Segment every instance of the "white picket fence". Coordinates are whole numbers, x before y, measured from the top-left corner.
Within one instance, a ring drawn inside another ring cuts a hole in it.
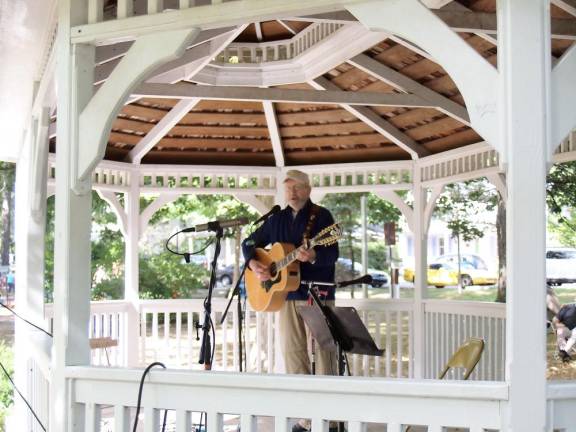
[[[171,431],[185,432],[191,431],[191,423],[197,423],[200,413],[205,413],[207,420],[207,432],[235,431],[250,432],[286,432],[294,419],[305,418],[311,420],[313,430],[326,431],[330,421],[343,421],[348,432],[361,432],[371,425],[388,432],[400,432],[405,430],[405,425],[424,425],[429,432],[441,432],[446,427],[457,427],[474,432],[500,429],[502,413],[508,397],[508,386],[504,383],[487,382],[479,383],[426,380],[422,381],[355,377],[304,377],[281,375],[262,375],[215,372],[208,374],[202,372],[154,369],[150,374],[144,388],[142,403],[143,416],[140,421],[144,431],[157,431],[164,410],[169,410],[168,423]],[[105,431],[102,424],[114,425],[114,432],[126,432],[132,429],[141,370],[80,367],[71,367],[66,370],[74,404],[82,404],[86,407],[85,432]]]

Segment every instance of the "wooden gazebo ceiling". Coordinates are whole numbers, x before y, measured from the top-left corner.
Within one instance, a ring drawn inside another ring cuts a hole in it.
[[[248,42],[252,43],[263,42],[269,42],[281,40],[291,39],[294,35],[299,33],[311,24],[310,22],[283,20],[279,21],[267,21],[259,23],[253,23],[247,26],[245,30],[235,39],[235,42]],[[260,28],[256,29],[258,25]]]
[[[145,164],[201,164],[274,166],[275,162],[271,138],[262,102],[220,101],[204,100],[199,103],[146,154],[141,162]],[[286,165],[378,161],[411,159],[408,153],[339,105],[300,103],[273,103],[280,139]],[[431,108],[371,107],[376,113],[411,139],[433,154],[481,141],[481,137],[471,128],[438,110]],[[454,82],[438,64],[402,44],[387,39],[367,50],[364,54],[463,106],[464,100]],[[125,161],[130,150],[177,104],[179,100],[143,98],[123,107],[113,124],[105,159]],[[380,80],[348,63],[343,63],[323,76],[342,91],[394,93],[398,91]],[[497,57],[495,41],[477,34],[459,33],[465,41],[491,63],[496,65]],[[264,38],[291,38],[293,33],[283,34],[285,27],[278,21],[260,23],[260,36]],[[474,11],[494,13],[496,8],[495,0],[460,0],[460,4]],[[552,55],[557,58],[571,46],[572,40],[552,39]],[[236,41],[254,41],[258,38],[255,25],[249,25]],[[553,18],[576,19],[557,7],[552,7]],[[300,31],[310,23],[285,21],[292,30]],[[282,86],[287,88],[312,89],[308,84]]]

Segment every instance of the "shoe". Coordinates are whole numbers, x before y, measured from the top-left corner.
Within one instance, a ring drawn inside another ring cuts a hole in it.
[[[305,427],[298,423],[297,423],[292,426],[292,432],[309,432],[309,429],[305,428]],[[329,431],[332,432],[334,431]]]
[[[570,355],[565,351],[563,350],[559,350],[559,354],[560,358],[564,363],[569,362],[572,360]]]

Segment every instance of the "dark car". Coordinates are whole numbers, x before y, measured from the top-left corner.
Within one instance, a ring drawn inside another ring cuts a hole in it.
[[[221,267],[216,270],[216,280],[223,285],[231,285],[233,281],[234,273],[234,265],[226,265],[228,266]]]
[[[362,264],[358,262],[354,262],[354,270],[352,270],[352,261],[347,258],[338,258],[336,265],[336,280],[340,282],[356,278],[363,275],[363,269]],[[380,288],[388,286],[390,282],[390,278],[387,272],[369,268],[367,273],[372,277],[373,283],[371,286],[376,288]]]

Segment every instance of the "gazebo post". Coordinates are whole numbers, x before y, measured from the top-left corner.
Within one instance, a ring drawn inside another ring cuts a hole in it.
[[[550,76],[551,72],[550,37],[550,5],[548,1],[499,0],[498,5],[499,36],[498,41],[498,58],[501,98],[501,142],[506,148],[508,198],[507,217],[507,325],[506,380],[509,385],[509,400],[502,427],[502,431],[544,431],[546,427],[546,355],[545,318],[545,290],[546,280],[544,255],[546,242],[546,211],[545,192],[550,134]]]
[[[40,113],[33,114],[23,150],[17,163],[16,182],[16,219],[20,222],[16,223],[16,281],[17,285],[15,302],[19,313],[40,327],[44,321],[44,263],[47,183],[46,176],[48,150],[47,133],[50,119],[48,108],[43,108]],[[49,372],[51,338],[20,320],[15,320],[14,359],[15,380],[18,388],[26,392],[33,387],[33,375],[30,371],[32,361],[35,368],[42,367],[43,374],[47,376]],[[31,430],[35,427],[32,422],[35,422],[21,398],[15,398],[16,412],[16,423]],[[43,401],[47,408],[48,400]]]
[[[59,2],[59,25],[57,46],[58,118],[57,132],[58,138],[58,151],[56,157],[56,197],[54,283],[54,331],[49,430],[65,432],[84,429],[85,406],[78,404],[70,405],[70,390],[66,378],[66,367],[90,364],[90,352],[88,336],[91,279],[90,256],[91,251],[90,236],[92,202],[90,189],[91,179],[85,180],[83,193],[76,193],[73,189],[76,180],[75,169],[79,144],[79,113],[89,101],[93,90],[94,46],[82,45],[72,45],[70,41],[70,26],[80,23],[86,12],[86,3],[68,0]]]
[[[124,298],[128,305],[126,317],[125,328],[123,334],[126,342],[124,355],[127,367],[137,367],[139,360],[138,352],[139,348],[139,301],[139,242],[141,231],[145,228],[140,226],[140,197],[139,176],[136,170],[133,170],[130,175],[129,182],[129,190],[125,197],[125,206],[127,218],[125,244],[125,285]]]
[[[412,225],[413,227],[415,270],[414,291],[413,326],[414,332],[414,379],[424,379],[426,367],[425,360],[426,347],[425,342],[425,318],[424,301],[427,296],[427,231],[428,221],[426,217],[427,191],[421,184],[421,175],[418,163],[414,164],[413,183],[413,188],[414,204]]]

